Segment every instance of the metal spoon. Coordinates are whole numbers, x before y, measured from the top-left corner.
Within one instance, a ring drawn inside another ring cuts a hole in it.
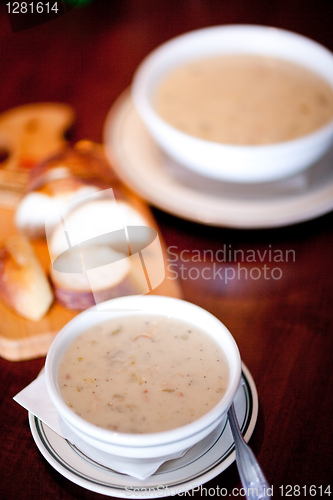
[[[244,440],[240,430],[235,411],[234,405],[232,404],[228,412],[229,421],[235,444],[236,454],[236,461],[239,474],[247,499],[268,499],[272,496],[268,494],[272,490],[264,475],[258,462],[255,456],[250,448]]]

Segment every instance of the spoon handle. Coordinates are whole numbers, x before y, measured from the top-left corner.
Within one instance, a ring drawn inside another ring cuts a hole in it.
[[[268,494],[272,490],[264,475],[262,470],[255,456],[250,448],[243,439],[238,423],[233,403],[228,412],[229,421],[235,444],[236,452],[236,462],[241,481],[246,494],[247,499],[260,499],[264,500],[272,497]]]

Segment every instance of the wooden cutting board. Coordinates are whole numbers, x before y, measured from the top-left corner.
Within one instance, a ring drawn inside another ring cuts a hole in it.
[[[30,168],[34,165],[57,152],[61,151],[66,143],[64,133],[74,122],[75,112],[71,107],[61,103],[36,103],[13,108],[0,115],[0,242],[17,231],[14,221],[16,208],[23,194],[28,181]],[[64,308],[56,300],[47,314],[40,321],[36,322],[21,317],[11,310],[0,300],[0,356],[9,360],[17,361],[45,356],[52,341],[62,327],[78,313]],[[175,280],[171,280],[167,270],[165,280],[151,293],[176,297],[180,297],[180,289],[178,284]],[[146,204],[124,187],[130,204],[137,208],[145,218],[149,226],[158,229]],[[50,260],[46,240],[31,241],[38,257],[47,273],[50,268]],[[164,244],[159,235],[162,250],[165,254]]]

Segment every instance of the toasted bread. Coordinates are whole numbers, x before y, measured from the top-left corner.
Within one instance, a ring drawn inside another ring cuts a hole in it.
[[[20,315],[31,320],[37,321],[45,315],[53,302],[53,293],[50,285],[42,267],[38,260],[30,243],[23,235],[14,235],[7,240],[0,248],[0,297],[5,303]]]

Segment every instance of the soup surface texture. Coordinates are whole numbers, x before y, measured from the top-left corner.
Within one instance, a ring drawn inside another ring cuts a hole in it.
[[[225,355],[217,343],[202,331],[188,323],[160,316],[135,315],[130,317],[109,320],[88,330],[75,339],[65,352],[59,366],[58,381],[61,393],[68,406],[84,419],[104,428],[125,433],[146,433],[163,431],[187,424],[201,416],[214,407],[225,393],[229,376],[229,368]]]
[[[216,56],[204,59],[199,59],[174,69],[161,80],[157,87],[154,102],[155,109],[161,117],[174,127],[186,133],[203,139],[221,143],[240,145],[262,145],[294,139],[312,132],[326,124],[333,118],[333,90],[323,79],[305,68],[283,60],[264,56],[235,54]]]

